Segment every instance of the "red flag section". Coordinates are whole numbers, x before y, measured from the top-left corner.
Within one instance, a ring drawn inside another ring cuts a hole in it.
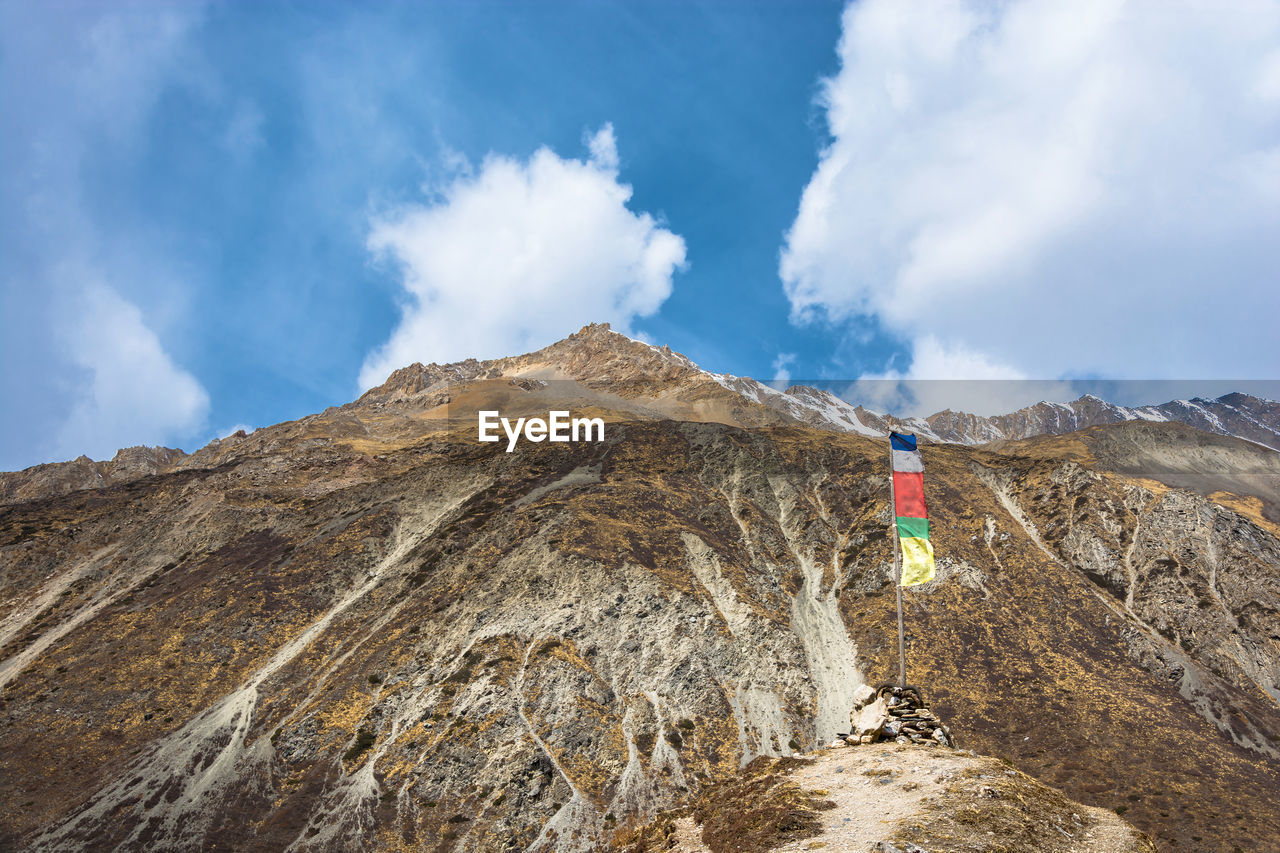
[[[899,517],[928,518],[923,492],[923,472],[904,472],[894,471],[893,476],[893,481],[895,504],[895,515]]]

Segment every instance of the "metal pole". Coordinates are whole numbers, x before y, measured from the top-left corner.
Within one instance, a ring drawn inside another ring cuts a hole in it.
[[[905,639],[902,596],[901,575],[900,545],[896,521],[896,497],[893,481],[893,462],[892,437],[890,437],[890,482],[891,490],[890,510],[892,522],[890,528],[893,540],[894,556],[894,576],[897,610],[900,686],[905,688],[907,684],[906,677]]]

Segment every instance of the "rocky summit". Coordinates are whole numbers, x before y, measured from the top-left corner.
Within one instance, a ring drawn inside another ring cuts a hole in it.
[[[406,367],[350,405],[218,441],[192,454],[135,448],[101,464],[85,459],[0,476],[0,850],[430,850],[785,849],[970,851],[1280,851],[1280,660],[1280,530],[1276,518],[1278,453],[1259,441],[1148,417],[1072,426],[1061,433],[991,435],[984,444],[945,440],[922,445],[937,578],[904,592],[909,680],[920,701],[874,690],[897,676],[897,638],[886,422],[832,398],[703,371],[681,355],[593,326],[536,353],[492,361]],[[567,409],[606,421],[603,441],[478,443],[474,412],[492,408],[516,415]],[[832,747],[873,695],[886,706],[875,743]]]

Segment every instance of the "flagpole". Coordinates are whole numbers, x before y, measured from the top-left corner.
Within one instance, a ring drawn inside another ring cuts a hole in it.
[[[893,480],[893,441],[891,432],[889,444],[890,448],[890,489],[891,495],[890,506],[891,522],[890,531],[893,539],[894,557],[894,578],[896,598],[899,654],[899,666],[900,684],[904,689],[907,685],[906,675],[905,637],[902,598],[900,545],[896,517],[896,497]]]

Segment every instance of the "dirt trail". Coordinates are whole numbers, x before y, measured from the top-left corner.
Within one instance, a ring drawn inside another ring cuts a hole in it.
[[[880,840],[904,845],[903,833],[918,825],[939,833],[951,831],[942,842],[951,850],[977,843],[980,850],[995,842],[1007,842],[1000,849],[1046,853],[1137,853],[1148,849],[1136,831],[1113,813],[1075,803],[991,758],[937,747],[901,746],[892,743],[818,751],[807,756],[809,763],[790,774],[791,781],[836,805],[820,814],[820,834],[773,848],[788,853],[818,849],[854,853],[869,853]],[[710,853],[691,817],[675,821],[674,849],[680,853]],[[967,812],[991,812],[973,826],[937,827],[937,815]]]

